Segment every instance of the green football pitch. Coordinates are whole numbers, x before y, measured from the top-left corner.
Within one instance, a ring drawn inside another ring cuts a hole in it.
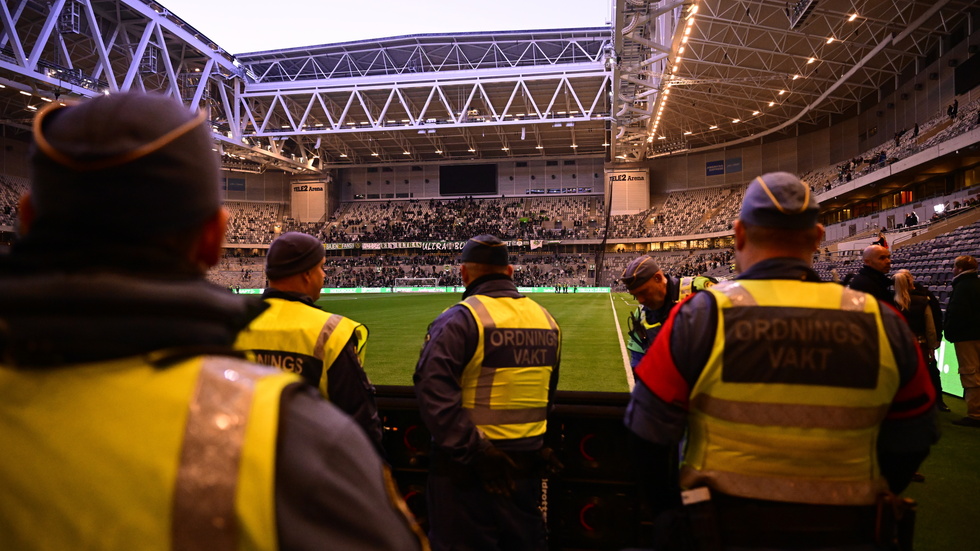
[[[562,328],[562,353],[559,389],[563,390],[627,392],[629,387],[621,340],[625,334],[625,319],[636,304],[629,295],[614,293],[571,293],[565,294],[536,293],[527,295],[548,309]],[[460,300],[461,295],[454,293],[406,293],[402,294],[362,294],[324,295],[317,304],[329,312],[343,315],[366,325],[370,329],[364,367],[372,382],[379,385],[411,385],[414,370],[428,325],[444,310]]]

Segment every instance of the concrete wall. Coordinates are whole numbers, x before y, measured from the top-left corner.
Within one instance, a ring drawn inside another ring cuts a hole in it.
[[[526,195],[529,190],[538,189],[548,194],[549,190],[565,190],[574,188],[577,193],[585,189],[592,189],[581,193],[601,193],[603,189],[603,159],[599,157],[576,157],[549,162],[544,160],[510,161],[497,163],[497,195]],[[334,180],[339,187],[341,201],[351,201],[360,196],[367,198],[439,198],[439,165],[397,165],[389,167],[376,167],[376,171],[370,172],[368,167],[357,167],[337,170]],[[494,164],[487,160],[475,164]]]
[[[261,174],[256,174],[228,171],[222,171],[222,177],[240,179],[245,178],[245,191],[225,191],[224,196],[225,200],[289,203],[291,194],[291,175],[276,171],[267,171]]]

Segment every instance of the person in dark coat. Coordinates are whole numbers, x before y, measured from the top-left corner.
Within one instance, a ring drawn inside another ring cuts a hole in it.
[[[547,310],[519,292],[513,280],[514,269],[505,243],[493,235],[479,235],[468,240],[460,256],[460,276],[466,287],[461,301],[444,311],[429,326],[413,378],[421,416],[433,439],[426,493],[430,536],[433,551],[470,550],[544,551],[547,547],[547,531],[540,505],[543,471],[558,468],[557,458],[543,443],[558,382],[561,334],[558,324]]]
[[[947,306],[944,329],[947,340],[954,343],[958,365],[958,369],[967,407],[967,416],[952,422],[957,425],[980,428],[980,283],[977,260],[971,256],[960,256],[955,259],[953,271],[953,291]]]
[[[891,266],[891,253],[887,248],[880,245],[871,245],[863,250],[862,258],[864,265],[859,271],[851,276],[846,282],[847,286],[853,289],[869,293],[879,300],[894,306],[894,297],[891,290],[892,280],[887,276]]]
[[[898,312],[867,294],[822,281],[812,267],[812,258],[825,233],[818,221],[819,205],[796,176],[785,172],[761,175],[748,186],[735,227],[735,258],[740,274],[735,278],[694,294],[676,306],[636,371],[638,377],[623,421],[641,443],[636,446],[652,511],[660,513],[654,522],[654,549],[669,549],[689,537],[713,549],[876,549],[877,503],[883,494],[902,492],[936,440],[933,388],[913,334]],[[686,441],[679,471],[672,464],[682,439]]]

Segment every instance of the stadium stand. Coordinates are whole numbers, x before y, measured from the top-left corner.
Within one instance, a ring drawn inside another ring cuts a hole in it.
[[[868,151],[844,163],[815,170],[802,175],[801,178],[822,190],[829,190],[897,161],[908,157],[980,126],[977,115],[980,110],[980,98],[977,98],[961,109],[957,117],[951,118],[942,113],[936,115],[920,125],[918,136],[908,129],[900,131],[896,136],[894,143],[889,142],[882,146]]]
[[[577,196],[573,197],[537,197],[474,199],[436,199],[378,202],[348,202],[343,204],[320,231],[320,236],[327,242],[359,242],[464,240],[470,236],[482,233],[492,233],[506,239],[583,239],[596,238],[603,221],[601,196]]]
[[[231,214],[226,241],[230,244],[269,244],[276,235],[276,227],[280,225],[282,218],[283,205],[276,203],[265,203],[234,201],[229,201],[224,204]]]
[[[544,197],[508,197],[345,202],[323,222],[301,223],[284,215],[285,204],[232,201],[227,202],[231,215],[228,244],[252,247],[267,245],[281,231],[302,231],[319,237],[326,243],[365,243],[369,242],[463,240],[478,233],[493,233],[507,239],[555,239],[567,243],[600,239],[606,225],[604,198],[600,195]],[[609,239],[662,238],[723,233],[731,230],[731,221],[736,217],[744,185],[676,191],[654,196],[650,207],[638,213],[611,215],[609,222]],[[918,136],[909,130],[899,133],[895,141],[869,150],[847,162],[816,169],[800,175],[816,192],[827,190],[979,127],[980,98],[966,104],[955,119],[940,113],[920,124]],[[398,277],[427,277],[442,270],[441,285],[452,285],[457,277],[444,260],[408,262],[405,257],[386,267],[360,265],[353,259],[331,259],[338,273],[328,275],[327,285],[385,286]],[[589,282],[587,261],[565,260],[563,255],[549,253],[550,262],[526,260],[517,277],[536,281],[537,285],[581,285]],[[682,255],[662,252],[664,265],[682,271],[704,264],[716,278],[730,275],[730,258],[716,252],[688,252]],[[219,265],[212,278],[231,287],[262,286],[261,262],[236,256],[232,261],[247,264]],[[27,183],[8,177],[2,181],[0,220],[9,225],[16,217],[16,199]],[[824,242],[821,247],[835,247],[835,261],[820,260],[816,265],[822,276],[829,279],[832,267],[843,277],[851,267],[853,252],[837,251],[836,240]],[[608,254],[601,281],[614,282],[629,255]],[[859,232],[845,238],[850,242],[868,237],[878,230],[867,221]],[[907,204],[880,211],[883,215],[905,216]],[[969,202],[965,200],[951,200],[953,210]],[[931,220],[921,220],[920,228],[947,215],[938,215]]]
[[[959,254],[980,255],[980,221],[957,227],[955,217],[971,213],[980,215],[976,200],[969,200],[944,215],[910,228],[916,234],[927,236],[931,225],[950,219],[955,226],[940,235],[913,243],[894,243],[894,269],[908,268],[934,291],[944,305],[949,293],[949,270],[941,271]],[[352,257],[328,257],[326,287],[391,287],[397,277],[438,277],[440,286],[460,285],[455,256],[451,253],[419,255],[376,255]],[[484,200],[487,204],[479,205],[480,200],[465,200],[469,206],[461,207],[456,200],[438,206],[435,201],[403,202],[399,205],[376,203],[348,204],[347,216],[335,222],[336,226],[352,228],[365,220],[359,217],[388,212],[401,223],[419,217],[424,221],[426,213],[467,212],[483,214],[476,224],[485,224],[490,212],[502,212],[511,218],[527,212],[500,200]],[[589,266],[596,261],[591,254],[557,254],[550,251],[517,255],[515,277],[521,286],[591,285]],[[721,278],[732,276],[732,255],[730,250],[682,251],[650,252],[668,273],[675,275],[702,273]],[[211,273],[211,280],[230,288],[259,288],[264,286],[264,248],[230,250],[229,254]],[[538,225],[549,219],[562,217],[585,222],[594,216],[601,217],[601,197],[577,197],[558,202],[534,200]],[[837,242],[827,241],[820,246],[829,250],[834,247],[831,258],[818,254],[814,266],[823,279],[831,280],[831,270],[836,268],[841,278],[860,267],[860,249],[838,251]],[[606,254],[602,280],[620,291],[617,279],[623,268],[638,253],[616,252]],[[275,225],[269,218],[267,209],[252,209],[251,225],[268,229]],[[674,204],[696,205],[705,200],[703,196],[684,193]],[[454,230],[465,234],[487,226],[469,226],[464,217],[453,218],[458,228]],[[852,242],[870,241],[878,229],[869,228],[848,238]],[[564,211],[551,211],[544,207],[550,204],[564,206]],[[719,219],[731,220],[737,213],[730,210]],[[396,226],[389,222],[376,226],[390,228]],[[734,188],[729,195],[738,196]]]
[[[355,257],[329,257],[325,269],[326,274],[325,287],[392,287],[398,278],[438,278],[439,286],[462,285],[458,273],[456,256],[451,254],[436,255],[378,255]],[[550,286],[557,285],[584,286],[592,283],[587,276],[589,264],[594,263],[594,258],[589,254],[518,254],[514,260],[515,270],[514,278],[521,286]],[[264,256],[260,253],[256,256],[247,255],[227,256],[209,274],[209,280],[231,289],[260,288],[265,286],[264,265]]]
[[[266,280],[264,272],[264,254],[260,255],[257,249],[247,255],[243,254],[226,254],[219,263],[209,271],[208,278],[213,282],[231,289],[238,289],[261,288],[265,286]]]
[[[228,244],[267,244],[281,231],[302,231],[318,236],[327,243],[429,240],[459,240],[478,233],[493,233],[507,239],[551,239],[584,240],[600,238],[605,225],[604,202],[602,195],[559,197],[515,197],[444,199],[417,199],[381,202],[354,201],[342,203],[325,223],[300,223],[283,215],[284,205],[277,203],[227,202],[232,215]],[[609,239],[658,238],[730,231],[731,221],[735,218],[744,185],[677,191],[654,198],[653,206],[639,213],[610,216]],[[921,124],[917,138],[904,131],[897,144],[874,148],[844,164],[830,165],[800,175],[816,191],[827,190],[976,128],[980,102],[980,97],[965,106],[957,118],[936,116]],[[4,182],[4,218],[11,220],[17,203],[10,200],[12,182]]]
[[[907,269],[924,285],[937,296],[944,311],[951,291],[952,263],[957,256],[964,255],[980,256],[980,221],[975,221],[944,232],[937,236],[894,249],[892,256],[892,273],[901,269]],[[851,254],[835,255],[830,259],[822,259],[815,262],[814,267],[823,280],[831,280],[831,270],[836,269],[840,277],[844,278],[849,273],[858,271],[862,265],[860,250],[854,250]],[[980,218],[980,210],[975,205],[957,212],[958,216]]]
[[[26,178],[22,178],[6,175],[0,175],[0,226],[6,226],[13,227],[16,223],[19,197],[27,191],[29,182]]]
[[[594,245],[606,232],[606,206],[602,195],[506,196],[482,198],[433,198],[380,201],[348,200],[319,222],[301,222],[289,216],[287,202],[226,201],[230,214],[227,257],[211,273],[212,280],[231,288],[258,288],[264,286],[263,259],[265,247],[282,231],[300,231],[314,235],[327,243],[366,243],[412,241],[459,241],[480,233],[493,233],[506,239],[547,240]],[[729,233],[746,184],[681,190],[653,195],[649,208],[636,213],[610,215],[607,238],[620,240],[707,236]],[[811,170],[800,176],[817,192],[829,190],[979,127],[980,97],[963,96],[965,103],[955,118],[940,112],[911,128],[896,132],[894,140],[872,148],[847,161]],[[404,256],[378,256],[330,257],[326,286],[390,286],[398,277],[439,277],[440,285],[459,285],[452,254],[432,255]],[[959,253],[974,254],[972,223],[925,241],[901,243],[909,235],[892,235],[896,268],[926,269],[922,276],[945,303],[948,292],[948,276],[933,271]],[[585,285],[594,282],[594,259],[591,254],[554,252],[548,248],[520,256],[515,276],[522,285]],[[911,207],[906,203],[856,219],[858,230],[845,237],[826,241],[820,248],[833,249],[831,258],[818,255],[815,266],[823,278],[830,279],[834,268],[841,278],[854,269],[860,247],[852,244],[871,239],[879,227],[872,219],[902,219]],[[706,272],[719,278],[731,275],[731,252],[716,250],[651,252],[671,274]],[[18,197],[28,188],[27,178],[0,174],[0,227],[12,229],[16,222]],[[926,235],[931,223],[948,219],[973,206],[975,199],[962,192],[948,194],[948,211],[920,221],[912,235]],[[607,253],[599,280],[613,285],[626,262],[636,254],[614,251]]]

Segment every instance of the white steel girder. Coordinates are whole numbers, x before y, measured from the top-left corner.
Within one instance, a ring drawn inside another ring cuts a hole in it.
[[[312,141],[329,134],[340,139],[321,139],[316,153],[325,167],[375,162],[438,162],[454,159],[483,159],[606,154],[611,73],[605,64],[605,53],[612,48],[609,29],[574,29],[551,31],[514,31],[450,35],[418,35],[240,55],[247,75],[255,78],[240,95],[241,137],[249,141],[288,135],[300,151],[310,153]]]
[[[9,125],[26,129],[34,113],[44,103],[130,90],[158,93],[178,98],[192,110],[205,109],[218,137],[226,139],[234,105],[244,74],[235,60],[183,21],[158,4],[136,0],[57,0],[49,4],[28,0],[5,1],[0,8],[0,85],[0,96]],[[284,169],[303,170],[303,165],[293,162],[292,158],[275,154],[272,148],[253,147],[254,153],[264,160],[276,160]]]
[[[227,162],[301,172],[354,164],[601,155],[611,162],[634,162],[659,154],[712,149],[747,142],[776,132],[793,133],[798,125],[827,125],[833,115],[853,113],[942,53],[950,36],[975,20],[976,0],[819,0],[804,22],[791,30],[784,0],[612,0],[615,15],[611,28],[573,29],[406,36],[230,56],[186,22],[151,0],[6,0],[0,7],[0,106],[6,126],[25,130],[41,103],[123,90],[145,90],[178,97],[191,109],[205,108]]]
[[[205,82],[213,78],[217,81],[238,77],[241,72],[233,60],[168,13],[147,3],[135,1],[57,0],[47,7],[28,0],[4,3],[0,15],[3,25],[0,35],[0,68],[81,96],[136,89],[174,95],[180,91],[179,74],[200,72],[199,80]],[[62,11],[74,7],[82,12],[84,19],[76,30],[59,29]],[[165,68],[150,71],[139,65],[148,52],[159,57]],[[199,102],[189,108],[205,107]],[[192,89],[192,95],[204,96]]]
[[[418,74],[442,74],[460,71],[478,71],[496,69],[538,68],[548,66],[557,69],[566,65],[602,62],[604,51],[610,39],[609,29],[574,29],[566,31],[511,31],[449,35],[419,35],[316,46],[240,55],[241,59],[254,79],[260,83],[315,81],[353,78],[386,77],[388,81],[394,77]]]
[[[392,136],[408,133],[444,132],[448,129],[519,126],[585,124],[604,120],[608,115],[607,99],[610,75],[591,66],[576,70],[567,69],[562,73],[517,75],[488,78],[478,77],[433,80],[429,79],[384,84],[364,85],[353,83],[332,86],[326,81],[268,91],[254,85],[240,95],[241,107],[246,115],[241,136],[252,139],[287,135],[304,142],[325,134],[361,134],[382,133]],[[603,154],[604,136],[597,136],[595,154]],[[345,150],[335,148],[332,160],[321,157],[327,164],[337,159]],[[500,135],[499,146],[505,146],[506,136]],[[402,148],[410,152],[417,146]]]
[[[686,7],[683,1],[649,2],[645,0],[615,0],[615,51],[611,58],[614,75],[613,93],[615,99],[613,120],[615,131],[610,153],[614,162],[635,162],[645,159],[649,149],[648,142],[660,123],[664,76],[670,75],[676,43],[680,41]]]
[[[417,79],[413,81],[365,85],[353,83],[331,85],[328,81],[266,91],[260,86],[252,86],[240,94],[240,106],[244,114],[240,137],[252,140],[288,135],[302,148],[323,135],[350,136],[358,147],[340,140],[322,141],[318,154],[324,166],[336,163],[347,164],[373,156],[384,162],[438,160],[451,155],[486,158],[518,155],[540,155],[540,141],[529,142],[522,153],[515,151],[510,142],[526,141],[528,127],[571,128],[577,124],[592,126],[594,134],[589,142],[579,144],[573,139],[564,144],[566,148],[582,148],[582,153],[566,149],[561,153],[603,155],[606,141],[605,120],[608,116],[609,74],[591,66],[575,71],[568,68],[562,73],[501,76],[491,78]],[[386,141],[394,152],[385,152],[381,146],[370,144],[371,140]],[[448,146],[446,141],[432,142],[432,134],[454,137]],[[478,131],[481,139],[474,141]]]

